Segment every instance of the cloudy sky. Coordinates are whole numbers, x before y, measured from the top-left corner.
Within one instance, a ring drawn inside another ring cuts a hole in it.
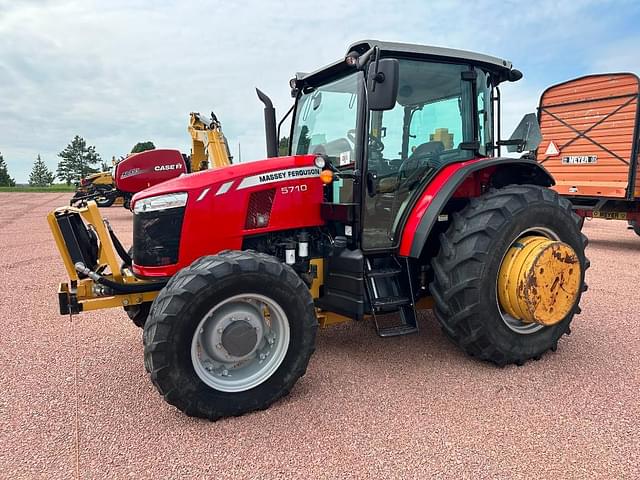
[[[384,2],[351,0],[327,0],[322,2],[254,1],[129,0],[93,1],[0,0],[0,150],[17,182],[25,182],[37,153],[54,169],[58,154],[75,134],[82,135],[106,159],[127,153],[137,141],[152,140],[158,147],[177,148],[188,154],[190,142],[186,129],[189,111],[217,112],[235,157],[241,143],[243,160],[262,158],[265,152],[261,105],[252,90],[257,86],[272,96],[280,114],[290,107],[288,80],[296,71],[309,71],[343,56],[348,44],[358,39],[371,38],[437,45],[480,51],[511,60],[524,74],[523,81],[503,87],[504,132],[508,134],[523,114],[534,109],[541,91],[548,85],[583,74],[608,71],[630,71],[640,74],[640,3],[636,0],[565,1],[561,0],[519,1],[409,0]]]

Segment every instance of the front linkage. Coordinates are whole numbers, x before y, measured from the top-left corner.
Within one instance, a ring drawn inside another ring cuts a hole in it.
[[[62,207],[50,213],[47,218],[49,225],[69,278],[69,282],[59,283],[58,295],[61,315],[75,314],[85,311],[117,307],[128,307],[152,302],[166,282],[149,282],[135,278],[129,267],[131,260],[112,230],[107,221],[102,219],[95,201],[88,201],[85,207]]]

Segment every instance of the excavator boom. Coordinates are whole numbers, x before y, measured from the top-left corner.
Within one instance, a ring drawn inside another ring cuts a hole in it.
[[[211,118],[207,119],[199,113],[191,111],[188,129],[192,139],[191,166],[191,171],[195,172],[210,168],[217,168],[230,165],[232,158],[230,154],[227,142],[221,128],[221,124],[213,112],[211,114]]]

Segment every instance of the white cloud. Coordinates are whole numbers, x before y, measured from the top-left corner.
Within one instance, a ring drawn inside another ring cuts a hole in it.
[[[349,42],[368,37],[464,48],[510,58],[525,74],[525,81],[503,89],[505,120],[504,132],[508,134],[522,114],[535,108],[542,87],[590,68],[607,67],[593,58],[591,46],[603,49],[626,41],[615,12],[639,12],[633,2],[621,1],[600,14],[607,2],[539,2],[507,1],[497,11],[494,2],[429,2],[418,0],[406,2],[384,2],[329,0],[321,3],[245,1],[233,2],[176,1],[148,2],[28,1],[0,1],[0,149],[18,181],[24,181],[38,152],[52,168],[57,162],[56,154],[78,133],[95,145],[105,160],[127,152],[136,141],[151,140],[159,146],[189,150],[189,139],[186,130],[189,111],[217,112],[234,154],[240,141],[243,160],[265,156],[261,105],[253,90],[257,85],[272,97],[281,114],[291,105],[287,80],[297,71],[310,71],[343,55]],[[619,63],[632,62],[635,69],[638,61],[631,55],[619,58]]]

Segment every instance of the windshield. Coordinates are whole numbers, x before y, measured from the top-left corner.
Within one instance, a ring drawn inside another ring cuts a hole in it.
[[[333,158],[334,165],[341,166],[350,164],[355,161],[355,133],[357,118],[359,82],[360,74],[356,72],[340,79],[318,87],[310,92],[302,94],[297,103],[292,134],[292,154],[299,155],[312,153],[323,154]]]

